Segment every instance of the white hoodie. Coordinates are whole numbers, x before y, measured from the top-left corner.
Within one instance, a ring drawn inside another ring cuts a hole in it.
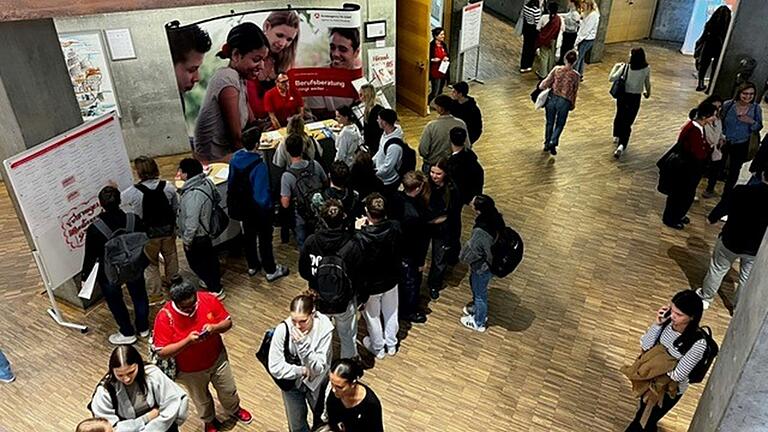
[[[402,153],[402,148],[398,145],[391,145],[385,153],[386,142],[392,138],[398,138],[403,140],[404,134],[400,126],[396,125],[394,130],[390,134],[383,133],[381,137],[378,152],[374,155],[373,160],[377,175],[385,185],[391,185],[399,180],[399,176],[398,169],[401,163]]]
[[[334,326],[328,317],[315,311],[313,326],[307,335],[297,343],[285,331],[293,325],[289,317],[278,325],[274,331],[270,347],[268,366],[271,374],[277,379],[295,379],[298,387],[302,382],[313,392],[319,392],[319,387],[328,375],[332,358],[332,352],[331,345]],[[287,362],[283,350],[286,336],[289,342],[288,347],[290,353],[299,357],[302,365],[294,365]],[[305,366],[309,371],[309,377],[302,378],[302,371]]]

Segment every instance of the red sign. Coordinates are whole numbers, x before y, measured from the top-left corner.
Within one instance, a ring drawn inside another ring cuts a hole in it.
[[[351,82],[362,77],[363,77],[363,69],[310,68],[296,68],[288,71],[289,78],[291,79],[291,84],[300,92],[303,97],[312,96],[322,96],[339,97],[357,99],[358,94]]]

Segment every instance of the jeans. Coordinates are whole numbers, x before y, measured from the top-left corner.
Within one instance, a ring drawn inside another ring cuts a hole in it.
[[[618,138],[618,144],[627,147],[632,130],[632,126],[637,117],[639,111],[641,99],[641,94],[624,93],[616,101],[616,113],[613,125],[613,136]]]
[[[222,291],[221,281],[220,268],[217,254],[212,244],[212,240],[206,236],[204,237],[195,237],[190,245],[185,247],[185,254],[189,265],[192,270],[207,286],[208,291],[215,293]]]
[[[539,32],[536,28],[536,25],[532,25],[525,22],[523,24],[523,43],[520,64],[520,70],[532,68],[533,63],[536,52],[536,48],[535,45]],[[523,19],[522,15],[519,19]]]
[[[399,285],[400,291],[399,304],[400,316],[404,318],[408,318],[419,311],[420,290],[422,279],[422,272],[419,271],[419,267],[413,259],[405,258],[402,263],[402,277]]]
[[[328,315],[333,321],[338,334],[341,349],[340,358],[352,358],[358,355],[356,344],[357,334],[357,328],[358,324],[356,302],[350,301],[346,311],[341,313]]]
[[[583,77],[583,73],[586,55],[592,48],[594,44],[594,40],[584,40],[579,43],[578,49],[578,56],[574,69]]]
[[[397,334],[399,330],[398,315],[398,287],[396,286],[382,294],[371,295],[366,304],[363,312],[366,322],[371,343],[371,348],[376,352],[381,351],[385,346],[394,348],[397,344]],[[384,321],[384,326],[382,329],[382,316]]]
[[[266,274],[270,274],[276,272],[276,265],[273,252],[273,212],[271,208],[269,209],[259,209],[249,213],[242,223],[245,246],[244,246],[246,258],[249,269],[258,269],[263,268]]]
[[[450,246],[450,240],[444,227],[433,227],[434,231],[431,241],[432,245],[432,251],[430,267],[428,274],[427,281],[430,290],[439,291],[442,287],[448,265],[449,252]],[[448,222],[444,222],[442,225]]]
[[[14,377],[10,364],[2,350],[0,350],[0,380],[5,380],[7,381],[13,379]]]
[[[702,298],[707,301],[711,302],[719,289],[723,279],[730,269],[733,263],[738,259],[740,260],[740,268],[738,284],[734,304],[738,302],[739,293],[741,289],[747,281],[755,260],[755,256],[744,254],[738,254],[731,251],[724,245],[721,238],[718,238],[713,251],[709,269],[704,279],[702,287]]]
[[[545,132],[545,145],[549,148],[558,146],[560,137],[563,131],[571,106],[571,102],[567,99],[560,96],[550,93],[545,104],[546,121]]]
[[[204,423],[212,422],[216,419],[214,401],[209,389],[209,384],[213,385],[226,416],[230,417],[236,414],[240,407],[240,400],[226,350],[222,350],[213,366],[205,370],[194,372],[187,372],[179,371],[177,381],[185,386],[190,397],[196,408],[198,414]]]
[[[484,271],[480,271],[472,270],[470,276],[470,285],[472,290],[474,307],[473,308],[475,325],[484,327],[487,321],[488,301],[488,286],[492,276],[490,270],[486,267]]]
[[[441,78],[436,78],[430,77],[430,82],[431,88],[430,92],[428,96],[428,104],[432,102],[435,97],[443,93],[444,86],[446,81],[445,77]]]
[[[135,318],[135,326],[131,323],[130,316],[123,298],[122,285],[111,284],[105,277],[101,276],[98,281],[107,304],[114,318],[118,325],[120,333],[124,336],[134,336],[138,332],[143,332],[149,330],[149,303],[145,283],[143,276],[135,280],[126,283],[129,294],[134,304]]]
[[[664,394],[662,406],[655,405],[652,409],[650,416],[644,429],[641,425],[640,420],[646,405],[644,402],[640,401],[639,408],[632,422],[626,429],[625,432],[639,432],[646,431],[653,432],[657,431],[657,422],[676,405],[680,399],[682,395],[678,395],[672,399],[668,394]]]
[[[145,253],[149,261],[149,265],[145,270],[145,276],[148,294],[153,295],[157,295],[162,294],[162,285],[170,286],[170,283],[173,277],[178,275],[179,271],[178,256],[176,245],[176,235],[150,239],[149,243],[145,247]],[[164,276],[160,277],[159,258],[162,254],[164,267]]]
[[[295,218],[295,234],[298,247],[299,251],[303,250],[303,246],[306,239],[313,232],[311,225],[306,223],[302,216],[300,216],[296,211]]]
[[[720,200],[713,210],[709,213],[708,218],[711,223],[714,223],[727,214],[730,196],[733,189],[738,181],[742,165],[747,161],[749,142],[741,143],[729,143],[724,148],[724,158],[728,155],[728,172],[723,189],[723,193]]]
[[[290,432],[308,432],[315,429],[321,422],[321,416],[324,410],[324,402],[325,388],[327,385],[327,380],[314,392],[309,389],[306,385],[302,384],[297,388],[287,391],[282,391],[282,395],[283,399]],[[313,425],[311,430],[307,421],[308,405],[311,410],[313,415]]]

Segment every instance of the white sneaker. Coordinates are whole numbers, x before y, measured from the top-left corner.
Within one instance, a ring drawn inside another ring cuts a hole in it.
[[[623,153],[625,149],[624,145],[619,145],[616,149],[613,154],[614,158],[618,159]]]
[[[250,276],[255,276],[259,271],[258,269],[254,269],[250,268],[247,270],[247,274]]]
[[[218,292],[210,292],[213,294],[220,300],[224,300],[222,299],[226,298],[226,292],[222,289]]]
[[[207,285],[201,278],[199,281],[199,285],[200,289],[205,290],[207,290]]]
[[[274,273],[269,274],[265,275],[268,282],[273,282],[276,280],[289,274],[289,269],[286,267],[282,265],[277,265]]]
[[[372,342],[370,338],[371,337],[366,336],[365,338],[364,336],[362,343],[365,348],[379,360],[384,359],[384,358],[386,354],[384,350],[375,351],[372,346]]]
[[[468,315],[461,318],[460,321],[464,326],[468,328],[477,332],[485,332],[487,327],[483,326],[477,326],[474,320],[474,316]]]
[[[136,343],[137,339],[135,335],[129,336],[125,336],[118,332],[109,336],[108,340],[111,344],[116,345],[130,345]]]
[[[146,330],[139,333],[139,337],[143,338],[144,339],[148,338],[150,335],[150,331],[148,330]]]
[[[390,356],[395,356],[397,353],[397,347],[395,346],[387,346],[386,349],[386,354]]]
[[[15,375],[12,375],[8,378],[0,378],[0,382],[4,383],[9,384],[15,381],[16,377]]]
[[[431,114],[431,110],[429,104],[426,109],[426,114],[429,115]]]
[[[728,215],[724,215],[724,216],[720,218],[720,221],[725,222],[727,222],[728,218]]]
[[[703,297],[703,293],[701,288],[696,289],[696,293],[702,300],[703,305],[703,309],[706,310],[711,306],[711,300],[708,300]]]

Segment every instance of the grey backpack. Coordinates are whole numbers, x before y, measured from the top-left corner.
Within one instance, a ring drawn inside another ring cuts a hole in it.
[[[143,272],[149,262],[143,250],[149,239],[145,232],[135,232],[136,215],[132,213],[126,213],[126,227],[112,231],[101,218],[96,218],[92,223],[107,240],[104,247],[104,256],[101,264],[108,281],[112,284],[119,285],[143,277]]]

